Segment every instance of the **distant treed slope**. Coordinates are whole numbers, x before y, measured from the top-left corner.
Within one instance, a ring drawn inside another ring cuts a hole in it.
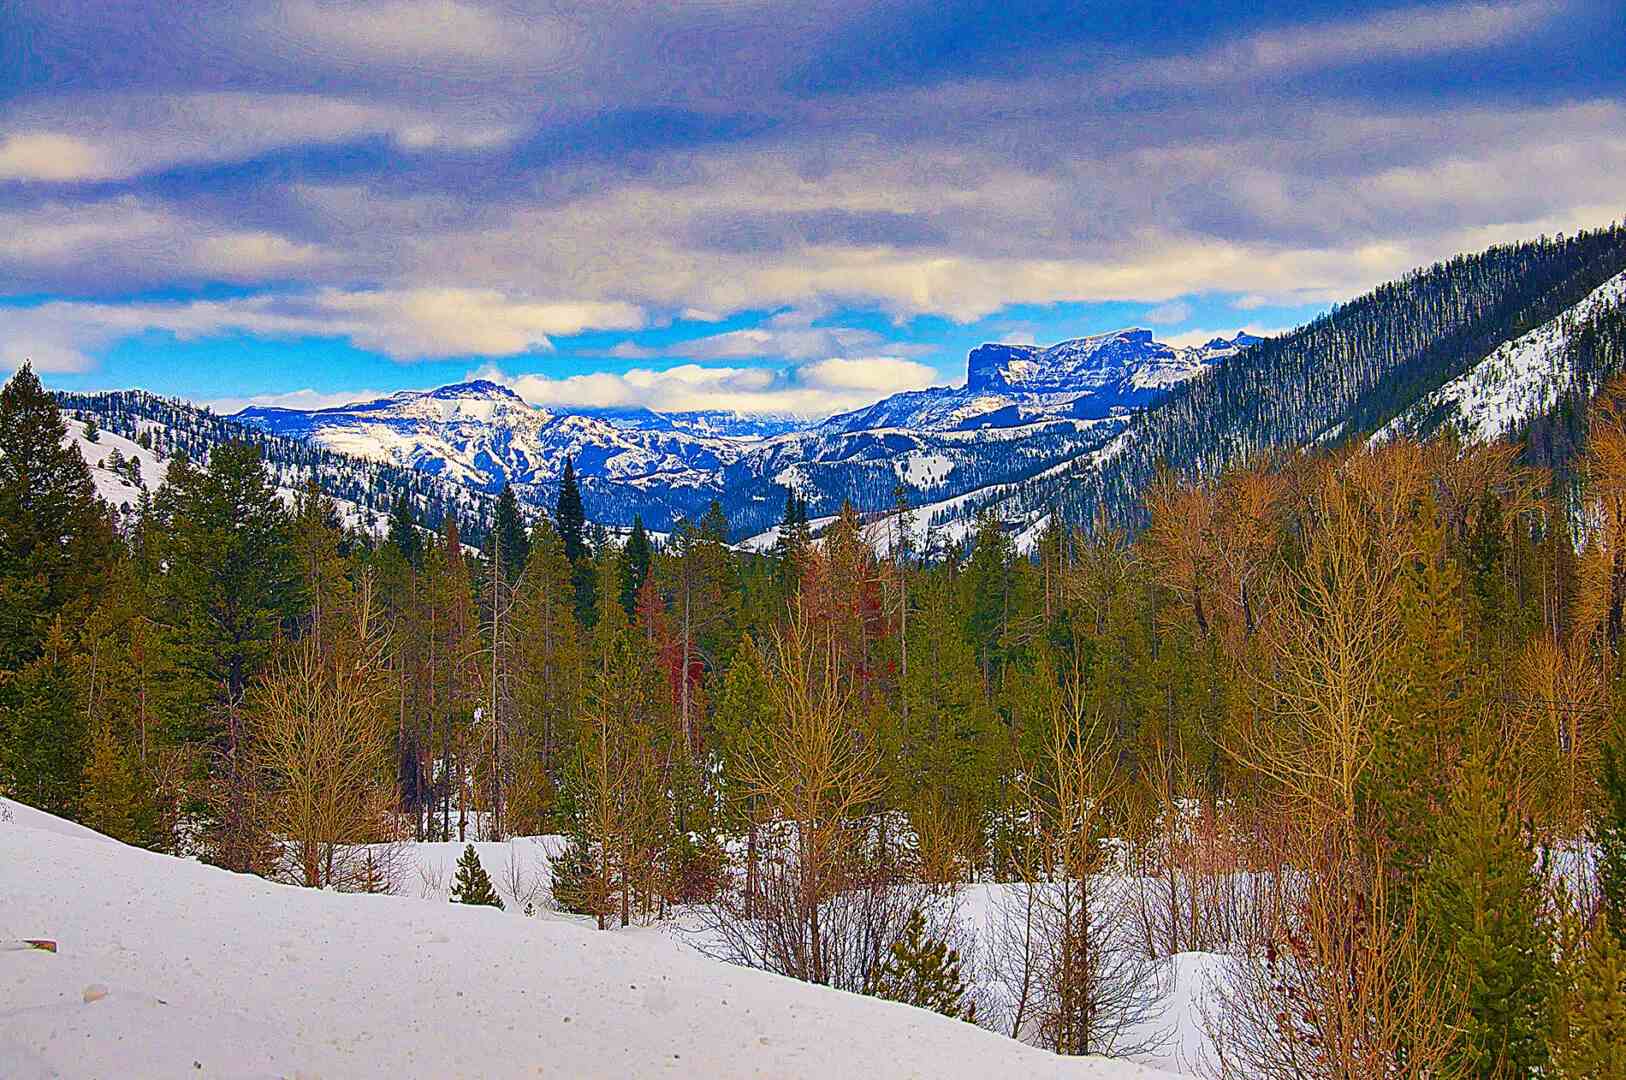
[[[129,389],[110,393],[56,393],[61,408],[71,416],[95,417],[100,427],[131,440],[145,438],[154,452],[166,461],[180,451],[202,463],[214,447],[229,441],[247,441],[259,446],[280,486],[297,489],[313,476],[328,494],[373,515],[388,515],[398,497],[405,496],[425,526],[438,531],[449,513],[455,513],[465,543],[480,544],[494,512],[495,498],[481,491],[413,469],[338,453],[299,439],[275,435],[187,403]]]
[[[1113,521],[1137,520],[1140,495],[1162,465],[1181,473],[1212,474],[1261,450],[1317,446],[1371,433],[1425,395],[1464,372],[1498,346],[1557,317],[1626,267],[1626,228],[1617,226],[1578,235],[1496,247],[1419,270],[1341,306],[1299,329],[1257,345],[1219,364],[1134,419],[1125,433],[1100,452],[1083,456],[1072,469],[1025,486],[1007,503],[1008,510],[1030,510],[1052,504],[1070,521],[1089,522],[1102,508]]]

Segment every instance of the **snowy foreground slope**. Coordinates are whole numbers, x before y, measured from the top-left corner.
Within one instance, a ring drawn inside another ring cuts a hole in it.
[[[51,938],[60,943],[57,954],[0,947],[0,1074],[10,1078],[57,1076],[527,1077],[692,1076],[721,1077],[1065,1077],[1148,1080],[1168,1074],[1101,1059],[1059,1059],[965,1024],[922,1011],[721,964],[659,934],[601,934],[574,922],[402,897],[331,894],[283,886],[128,847],[24,806],[0,800],[10,819],[0,821],[0,939]]]

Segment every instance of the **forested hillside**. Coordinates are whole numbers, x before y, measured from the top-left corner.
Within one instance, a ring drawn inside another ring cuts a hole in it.
[[[1498,346],[1561,315],[1626,267],[1626,228],[1614,226],[1575,235],[1501,246],[1422,269],[1340,306],[1301,328],[1249,348],[1176,389],[1166,401],[1138,415],[1125,434],[1100,451],[1084,455],[1072,468],[1023,486],[1007,511],[1055,506],[1068,522],[1089,523],[1102,510],[1113,521],[1141,522],[1140,497],[1161,468],[1210,476],[1263,451],[1336,444],[1369,435],[1433,390],[1461,374]],[[1584,400],[1613,370],[1620,353],[1618,318],[1600,322],[1575,342],[1589,377],[1569,398]]]

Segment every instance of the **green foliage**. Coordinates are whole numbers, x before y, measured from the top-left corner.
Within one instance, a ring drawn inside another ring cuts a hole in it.
[[[1372,825],[1385,839],[1390,867],[1398,872],[1399,903],[1404,906],[1435,845],[1435,832],[1447,799],[1456,749],[1462,745],[1475,704],[1470,693],[1470,655],[1464,620],[1462,575],[1448,551],[1444,528],[1431,506],[1415,527],[1416,557],[1404,574],[1400,601],[1403,632],[1388,678],[1387,722],[1378,733],[1369,781],[1363,796]]]
[[[146,838],[140,824],[149,816],[147,805],[151,797],[151,788],[139,774],[127,751],[114,734],[110,725],[102,725],[91,739],[89,757],[83,773],[83,787],[80,821],[89,827],[125,843],[140,843]]]
[[[424,547],[422,534],[412,505],[403,492],[395,501],[390,517],[387,540],[414,567],[421,566]]]
[[[74,442],[66,441],[67,428],[57,406],[27,363],[0,389],[0,669],[14,670],[39,655],[50,620],[60,613],[80,616],[93,600],[114,552],[114,539],[106,508],[96,495],[90,472]]]
[[[491,538],[488,544],[495,543],[502,554],[504,579],[511,582],[516,579],[526,564],[529,550],[529,541],[512,487],[505,482],[499,496],[496,506]]]
[[[1597,851],[1598,878],[1602,904],[1602,915],[1619,942],[1626,946],[1626,738],[1618,724],[1616,734],[1602,748],[1600,779],[1602,804],[1594,820],[1590,838]]]
[[[1575,912],[1566,912],[1562,929],[1563,946],[1560,952],[1560,991],[1555,1003],[1551,1053],[1552,1075],[1561,1080],[1612,1080],[1626,1076],[1626,947],[1601,923],[1585,932]]]
[[[472,844],[468,844],[458,861],[450,901],[456,903],[504,908],[503,902],[496,892],[489,876],[484,869]]]
[[[1557,978],[1553,960],[1555,930],[1544,894],[1543,871],[1532,842],[1513,815],[1486,762],[1476,754],[1463,765],[1438,834],[1438,851],[1423,877],[1419,897],[1423,926],[1440,951],[1442,972],[1466,1004],[1465,1032],[1458,1062],[1466,1075],[1494,1080],[1503,1076],[1529,1076],[1547,1064],[1550,1008]]]
[[[198,470],[183,458],[173,462],[161,493],[169,527],[161,615],[171,628],[181,662],[206,694],[239,703],[248,684],[268,660],[279,633],[304,610],[307,600],[293,547],[291,520],[255,445],[234,442],[214,449],[207,470]]]
[[[69,647],[59,624],[54,624],[41,655],[0,682],[0,789],[44,811],[75,818],[80,810],[81,781],[88,748],[88,726],[81,694],[69,662]]]
[[[917,908],[911,914],[902,936],[892,944],[886,961],[873,970],[864,991],[870,995],[930,1010],[952,1018],[975,1023],[976,1005],[969,997],[961,973],[961,961],[957,950],[950,949],[944,940],[927,937],[923,913]]]
[[[631,533],[623,551],[619,595],[621,606],[629,618],[635,614],[638,595],[651,570],[653,552],[641,515],[635,515]]]

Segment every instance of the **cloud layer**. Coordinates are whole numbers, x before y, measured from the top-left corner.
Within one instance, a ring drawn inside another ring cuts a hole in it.
[[[20,302],[0,307],[0,364],[29,356],[54,372],[92,370],[115,343],[145,331],[190,340],[231,332],[285,342],[330,337],[396,361],[489,357],[510,370],[584,332],[602,337],[567,353],[575,374],[533,377],[537,399],[645,403],[651,393],[816,412],[954,371],[957,361],[853,313],[961,325],[1025,306],[1123,301],[1172,336],[1200,333],[1201,294],[1235,294],[1247,311],[1330,303],[1421,263],[1491,242],[1605,223],[1621,214],[1617,177],[1626,172],[1626,76],[1612,60],[1626,44],[1618,13],[1607,0],[1272,5],[1156,2],[1089,14],[1076,5],[834,1],[814,8],[787,0],[523,4],[513,0],[221,0],[208,6],[24,0],[18,17],[30,50],[0,75],[0,279]],[[640,332],[678,320],[730,320],[729,329],[679,342]]]

